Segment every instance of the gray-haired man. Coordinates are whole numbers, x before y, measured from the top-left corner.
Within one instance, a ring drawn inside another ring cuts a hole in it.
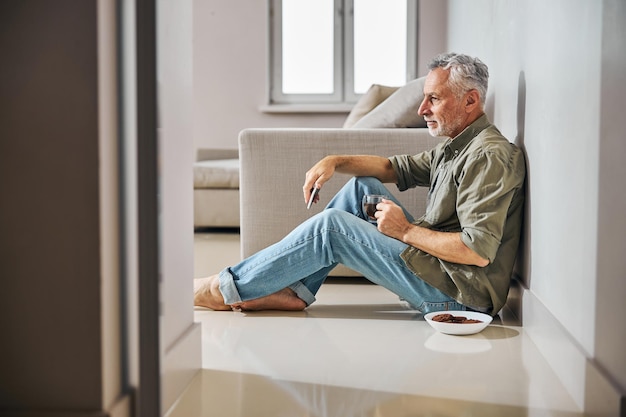
[[[484,104],[488,83],[488,68],[480,60],[466,55],[442,54],[431,61],[424,87],[424,98],[417,112],[425,118],[430,134],[449,138],[430,151],[415,155],[400,155],[387,158],[376,156],[327,156],[307,171],[303,187],[304,199],[308,202],[313,188],[321,189],[336,171],[355,176],[332,200],[324,211],[301,224],[282,240],[216,275],[195,281],[195,304],[218,310],[240,309],[247,310],[271,309],[286,310],[302,310],[315,301],[315,294],[333,267],[340,263],[362,273],[367,279],[390,290],[424,313],[443,310],[476,310],[496,315],[505,303],[521,230],[524,195],[525,162],[522,152],[501,135],[484,114]],[[401,191],[418,186],[429,186],[429,202],[425,213],[417,220],[393,198],[377,204],[376,224],[369,223],[360,203],[363,194],[384,194],[384,183],[395,183]]]

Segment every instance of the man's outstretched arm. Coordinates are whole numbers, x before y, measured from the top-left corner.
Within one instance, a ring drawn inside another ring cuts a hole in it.
[[[308,202],[311,192],[314,187],[319,189],[337,172],[349,174],[355,176],[371,176],[377,178],[384,183],[397,183],[397,176],[388,158],[371,155],[332,155],[324,158],[307,171],[303,188],[304,202]]]

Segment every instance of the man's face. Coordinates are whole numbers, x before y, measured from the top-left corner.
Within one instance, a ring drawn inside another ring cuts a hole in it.
[[[418,110],[418,114],[424,117],[431,136],[444,136],[453,138],[467,127],[467,114],[463,105],[463,100],[458,99],[453,93],[449,87],[447,82],[449,75],[449,71],[438,68],[434,68],[426,77],[424,88],[424,99]]]

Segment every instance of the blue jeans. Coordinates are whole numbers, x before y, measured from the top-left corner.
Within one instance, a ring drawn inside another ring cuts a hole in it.
[[[399,255],[408,247],[405,243],[380,233],[375,224],[369,222],[361,206],[363,194],[384,194],[400,205],[379,180],[371,177],[357,177],[352,179],[341,189],[324,210],[301,224],[279,242],[260,251],[234,266],[227,268],[220,273],[220,289],[226,304],[232,304],[269,295],[287,287],[291,288],[308,306],[315,301],[315,295],[331,270],[340,263],[360,273],[370,281],[388,289],[417,309],[424,313],[443,310],[466,310],[464,306],[416,276],[406,265]],[[410,222],[414,218],[403,208]]]

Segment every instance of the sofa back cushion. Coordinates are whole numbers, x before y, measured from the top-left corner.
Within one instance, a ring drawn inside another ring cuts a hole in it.
[[[371,128],[420,128],[427,127],[423,117],[418,115],[418,109],[422,101],[424,96],[423,92],[425,77],[421,77],[412,81],[394,91],[391,95],[353,124],[351,127],[360,129]]]
[[[344,123],[343,128],[351,128],[357,122],[369,113],[392,94],[397,91],[400,87],[394,87],[377,84],[372,84],[366,93],[362,95],[353,108]]]

